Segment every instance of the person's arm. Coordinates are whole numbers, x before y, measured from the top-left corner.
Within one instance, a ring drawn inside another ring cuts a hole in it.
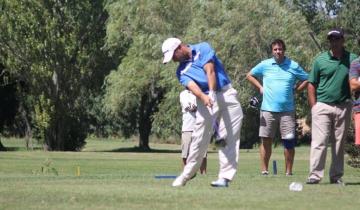
[[[246,77],[247,80],[258,89],[261,94],[263,94],[263,87],[260,82],[255,78],[257,77],[252,76],[251,72],[248,72],[247,76]]]
[[[216,81],[215,68],[214,63],[211,61],[209,62],[204,65],[204,69],[206,73],[208,81],[209,91],[216,91],[217,87]]]
[[[307,87],[308,93],[308,102],[311,109],[316,103],[316,86],[314,84],[310,83],[309,82]]]
[[[349,80],[351,91],[360,91],[360,81],[356,78],[352,78]]]
[[[312,70],[309,73],[307,89],[308,99],[308,103],[311,109],[317,102],[316,93],[316,90],[319,84],[320,80],[320,72],[321,68],[319,62],[318,63],[319,58],[317,56],[314,61],[312,66]]]
[[[351,62],[351,63],[349,71],[349,83],[351,90],[351,91],[355,92],[360,91],[360,83],[359,79],[360,75],[360,60],[358,59],[356,59]]]
[[[208,95],[204,94],[200,88],[194,81],[190,81],[187,86],[188,89],[197,97],[203,102],[205,106],[212,107],[213,102],[212,101]]]
[[[301,92],[302,91],[307,87],[308,83],[308,81],[306,80],[299,82],[299,85],[297,85],[296,90],[297,92]]]
[[[210,98],[211,102],[209,105],[210,109],[215,102],[216,100],[216,94],[217,86],[216,81],[215,68],[214,63],[210,60],[209,62],[204,65],[204,70],[207,76],[208,81],[208,85],[209,89],[208,96]]]

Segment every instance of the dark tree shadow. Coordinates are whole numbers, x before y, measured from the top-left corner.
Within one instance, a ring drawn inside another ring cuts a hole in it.
[[[105,150],[95,151],[98,152],[111,152],[128,153],[170,153],[168,154],[175,153],[181,153],[181,150],[179,149],[155,149],[145,150],[139,147],[135,147],[137,146],[133,147],[118,148],[110,150]],[[217,151],[208,151],[208,153],[217,153]]]
[[[7,152],[22,151],[27,151],[27,149],[23,147],[11,147],[6,146],[5,148],[4,146],[5,150],[2,150]],[[43,148],[41,147],[33,147],[32,151],[33,151],[37,150],[35,151],[43,150]]]
[[[126,147],[124,148],[118,148],[110,150],[96,151],[99,152],[112,152],[129,153],[181,153],[181,150],[177,150],[163,149],[145,149],[138,147]]]
[[[348,186],[353,185],[360,185],[360,182],[345,182],[345,186],[350,185]]]

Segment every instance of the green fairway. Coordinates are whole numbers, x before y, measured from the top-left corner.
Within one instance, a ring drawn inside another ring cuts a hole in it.
[[[308,161],[309,147],[297,148],[295,159],[294,177],[286,177],[284,173],[282,147],[275,148],[272,160],[277,160],[278,166],[278,175],[265,177],[259,175],[258,149],[240,151],[239,169],[236,177],[229,188],[223,189],[210,187],[209,183],[216,178],[218,169],[217,158],[217,153],[210,148],[208,170],[208,175],[199,175],[182,188],[171,188],[172,179],[155,179],[154,175],[177,175],[181,172],[179,145],[151,144],[152,148],[157,150],[151,153],[135,153],[132,149],[137,143],[117,140],[89,140],[87,145],[82,152],[45,152],[38,150],[30,152],[20,149],[23,143],[18,140],[13,140],[2,139],[3,144],[17,151],[0,152],[0,209],[167,209],[298,209],[359,209],[360,201],[357,197],[360,193],[360,170],[346,166],[344,180],[348,184],[344,187],[329,184],[327,174],[321,184],[312,186],[304,185],[303,191],[299,192],[289,191],[288,186],[292,181],[305,182],[308,171]],[[328,153],[327,169],[330,162],[330,154]]]

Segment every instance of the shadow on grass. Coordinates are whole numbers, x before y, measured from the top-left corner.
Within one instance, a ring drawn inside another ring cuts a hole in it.
[[[109,150],[95,151],[98,152],[111,152],[128,153],[181,153],[181,150],[177,149],[151,149],[149,150],[143,149],[139,147],[128,147],[124,148],[120,148]],[[208,153],[215,153],[218,151],[208,151]]]
[[[360,185],[360,182],[346,182],[345,185]]]
[[[177,150],[163,149],[149,149],[151,150],[141,148],[139,147],[127,147],[125,148],[119,148],[110,150],[98,151],[99,152],[112,152],[129,153],[181,153],[181,150]]]
[[[0,151],[3,152],[7,152],[20,151],[34,151],[43,150],[43,148],[41,147],[35,147],[31,150],[31,149],[28,150],[24,147],[5,147],[5,150]]]

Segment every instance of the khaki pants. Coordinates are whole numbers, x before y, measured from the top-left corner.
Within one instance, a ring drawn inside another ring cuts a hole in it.
[[[310,157],[310,171],[309,178],[317,180],[321,180],[324,176],[324,171],[326,159],[327,147],[329,142],[331,145],[332,160],[329,173],[330,179],[335,181],[341,178],[344,173],[344,145],[347,135],[347,131],[349,127],[351,118],[351,109],[352,105],[351,102],[346,102],[338,105],[332,104],[328,104],[317,102],[313,107],[311,111],[312,115],[312,137]]]
[[[181,148],[182,152],[181,153],[181,157],[187,159],[189,152],[190,145],[192,141],[192,135],[193,131],[184,131],[182,132],[181,141]],[[205,159],[207,156],[207,152],[205,152],[204,157]]]
[[[197,103],[198,107],[196,115],[196,122],[194,131],[192,137],[187,163],[181,175],[188,180],[199,170],[202,160],[210,142],[211,137],[213,133],[213,120],[219,118],[223,120],[225,126],[221,126],[219,130],[221,136],[227,135],[226,142],[226,146],[219,149],[219,162],[220,166],[219,173],[219,178],[224,178],[230,180],[232,180],[237,170],[238,160],[238,156],[240,141],[240,132],[243,114],[240,104],[237,99],[237,91],[230,87],[217,92],[217,102],[214,104],[212,114],[207,107],[203,104],[201,100],[197,99]]]

